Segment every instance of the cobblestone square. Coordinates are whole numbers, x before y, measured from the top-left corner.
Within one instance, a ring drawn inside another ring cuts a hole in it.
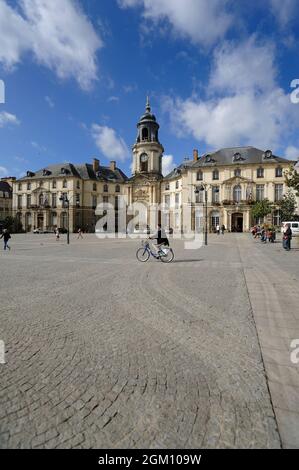
[[[91,234],[78,241],[74,235],[68,247],[64,238],[57,243],[52,235],[13,235],[11,252],[0,251],[1,275],[1,297],[0,338],[6,344],[5,364],[0,364],[0,448],[264,448],[299,447],[298,416],[299,366],[291,363],[289,359],[291,338],[299,338],[298,308],[299,246],[289,253],[284,252],[279,243],[272,246],[256,242],[247,234],[228,234],[224,236],[210,235],[209,246],[196,250],[185,250],[182,241],[172,241],[176,260],[168,266],[153,259],[143,264],[136,260],[135,253],[140,244],[138,240],[99,240]]]

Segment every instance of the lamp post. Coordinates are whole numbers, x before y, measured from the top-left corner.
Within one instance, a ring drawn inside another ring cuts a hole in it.
[[[200,191],[204,191],[205,195],[205,244],[207,247],[208,243],[208,185],[204,183],[195,189],[195,193],[196,195],[199,194]],[[214,186],[214,189],[215,193],[219,193],[219,188],[218,188]]]
[[[68,198],[67,194],[64,194],[58,199],[63,202],[64,208],[66,204],[67,212],[67,244],[70,244],[70,229],[69,225],[70,217],[69,211],[70,205],[70,201]]]

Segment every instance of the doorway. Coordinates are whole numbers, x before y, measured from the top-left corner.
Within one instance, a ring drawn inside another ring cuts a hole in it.
[[[236,213],[232,214],[232,220],[231,231],[234,232],[243,232],[243,214],[241,213]]]
[[[43,229],[44,225],[44,216],[39,214],[38,213],[37,220],[37,226],[39,229]]]

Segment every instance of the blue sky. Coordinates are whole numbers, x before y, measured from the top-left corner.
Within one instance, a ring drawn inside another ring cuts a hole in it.
[[[299,77],[299,12],[297,0],[263,0],[259,2],[227,0],[0,0],[0,78],[5,84],[5,103],[0,104],[0,176],[21,176],[27,169],[36,170],[52,163],[67,161],[80,163],[89,161],[96,155],[105,165],[113,158],[130,175],[131,149],[136,137],[136,123],[144,110],[147,93],[161,127],[160,140],[165,149],[164,168],[165,173],[192,153],[194,147],[201,153],[223,147],[249,145],[272,150],[279,155],[294,159],[299,157],[299,104],[291,102],[291,82]]]

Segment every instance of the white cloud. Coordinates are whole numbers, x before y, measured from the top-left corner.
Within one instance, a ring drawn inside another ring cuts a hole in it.
[[[144,19],[156,23],[167,20],[172,28],[172,31],[175,35],[188,38],[193,42],[205,45],[211,45],[218,39],[224,36],[230,27],[233,19],[232,15],[228,13],[226,8],[228,3],[228,0],[117,0],[121,8],[138,7],[142,7]]]
[[[55,103],[54,102],[49,96],[45,96],[45,100],[49,106],[50,108],[54,108],[55,107]]]
[[[38,143],[34,141],[31,142],[32,147],[39,151],[40,153],[41,151],[45,152],[47,149],[46,147],[41,145]]]
[[[269,0],[270,2],[270,7],[273,13],[282,27],[285,27],[294,17],[295,13],[298,8],[298,0]]]
[[[7,168],[6,168],[2,166],[0,166],[0,177],[7,177],[9,172],[8,172]]]
[[[259,44],[255,38],[250,38],[245,42],[234,46],[229,43],[214,52],[214,62],[211,68],[212,72],[207,89],[207,99],[195,96],[185,100],[180,99],[174,100],[167,98],[164,103],[164,109],[170,113],[173,126],[181,135],[190,134],[198,140],[203,141],[210,147],[220,147],[244,145],[254,145],[263,148],[274,148],[280,145],[282,139],[287,137],[289,132],[298,124],[298,117],[288,95],[278,86],[275,79],[276,73],[274,50],[271,44]]]
[[[167,175],[175,168],[176,164],[175,164],[173,155],[164,155],[162,159],[162,172],[163,176],[165,176]]]
[[[299,148],[291,145],[287,147],[285,151],[285,155],[284,155],[287,159],[294,160],[298,160],[299,158]]]
[[[128,148],[125,142],[121,137],[117,135],[115,130],[111,128],[106,126],[101,126],[93,123],[92,128],[92,136],[98,148],[107,158],[111,158],[122,161],[129,157],[129,153]]]
[[[6,1],[2,0],[0,4],[0,41],[1,45],[0,56],[0,61],[6,68],[10,69],[20,62],[25,53],[31,52],[37,62],[53,70],[60,79],[74,78],[83,89],[88,89],[97,77],[96,53],[104,44],[89,20],[84,14],[77,1],[65,0],[19,0],[16,8],[12,8]]]
[[[4,111],[3,110],[0,114],[0,128],[1,128],[7,125],[16,125],[20,124],[20,122],[15,115],[9,113]]]
[[[119,97],[115,96],[111,96],[106,100],[109,102],[119,102]]]

